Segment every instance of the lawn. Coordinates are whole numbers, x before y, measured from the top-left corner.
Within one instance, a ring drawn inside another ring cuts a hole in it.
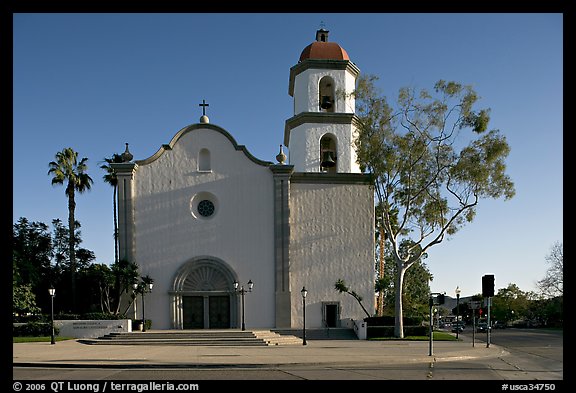
[[[406,336],[402,339],[394,337],[379,337],[371,338],[368,340],[399,340],[422,341],[429,341],[431,337],[427,336]],[[460,341],[453,334],[445,332],[435,331],[433,333],[433,341]]]
[[[49,336],[33,337],[22,336],[24,337],[13,337],[13,343],[18,343],[37,342],[51,342],[51,337]],[[67,337],[62,337],[56,336],[54,341],[59,341],[72,340],[75,338]]]

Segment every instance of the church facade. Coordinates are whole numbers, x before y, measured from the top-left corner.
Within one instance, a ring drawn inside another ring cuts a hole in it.
[[[153,291],[145,296],[145,315],[155,329],[220,329],[245,327],[249,329],[301,328],[306,306],[306,328],[348,326],[350,320],[362,320],[366,315],[354,297],[335,290],[335,282],[340,279],[364,299],[363,305],[371,315],[374,310],[374,192],[370,176],[362,173],[356,161],[354,144],[357,122],[354,98],[340,92],[353,92],[359,69],[337,43],[328,41],[328,31],[319,29],[315,40],[303,50],[297,64],[290,69],[289,94],[294,98],[294,116],[285,122],[284,141],[289,157],[284,152],[281,144],[276,163],[256,158],[227,131],[202,116],[199,123],[182,128],[151,157],[133,161],[127,145],[123,163],[113,164],[118,177],[118,216],[120,257],[136,263],[142,276],[149,275],[154,281]],[[300,294],[304,287],[307,291],[306,300]]]

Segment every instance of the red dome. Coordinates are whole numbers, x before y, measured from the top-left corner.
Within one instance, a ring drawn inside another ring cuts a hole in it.
[[[318,59],[341,60],[350,60],[348,55],[346,51],[335,42],[328,42],[316,41],[306,47],[301,53],[299,61],[310,59]]]

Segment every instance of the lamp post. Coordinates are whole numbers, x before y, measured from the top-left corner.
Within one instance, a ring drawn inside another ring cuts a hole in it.
[[[140,283],[135,283],[134,282],[133,287],[136,293],[140,290],[142,297],[142,331],[146,333],[145,305],[145,293],[147,292],[151,292],[153,287],[153,282],[150,281],[148,282],[141,281]]]
[[[247,291],[242,285],[239,290],[239,283],[236,281],[234,281],[233,285],[236,292],[240,293],[241,297],[241,330],[244,331],[245,329],[245,301],[244,299],[245,293],[252,292],[252,287],[253,289],[254,283],[250,279],[247,284],[248,288]]]
[[[458,285],[455,290],[457,301],[456,313],[457,315],[456,321],[457,321],[456,336],[457,340],[459,337],[460,322],[459,319],[459,302],[461,290],[460,289]]]
[[[306,304],[305,302],[307,294],[307,291],[305,287],[303,287],[301,291],[301,293],[303,301],[303,345],[307,345],[306,336]]]
[[[134,321],[138,320],[137,319],[137,298],[139,286],[140,285],[136,282],[134,282],[132,286],[133,286],[134,294]]]
[[[51,297],[51,344],[55,344],[55,340],[54,321],[54,306],[55,288],[51,287],[48,290]]]
[[[429,356],[433,356],[433,306],[434,304],[433,293],[430,293],[429,302],[429,314],[430,318],[429,325]]]

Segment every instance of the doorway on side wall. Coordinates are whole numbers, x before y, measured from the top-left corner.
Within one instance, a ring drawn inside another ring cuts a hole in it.
[[[324,326],[329,328],[334,327],[339,327],[340,323],[340,302],[322,302],[322,314]]]

